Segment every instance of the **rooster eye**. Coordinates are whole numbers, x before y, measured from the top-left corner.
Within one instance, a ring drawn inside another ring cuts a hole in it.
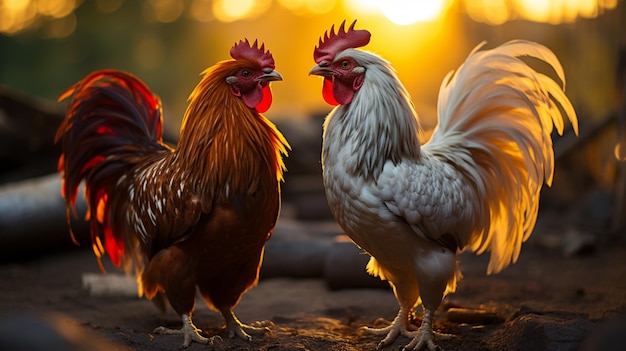
[[[247,78],[251,76],[251,72],[248,70],[244,69],[243,71],[242,69],[241,75],[245,78]]]
[[[347,60],[345,60],[341,62],[341,68],[345,70],[349,69],[351,66],[350,62]]]

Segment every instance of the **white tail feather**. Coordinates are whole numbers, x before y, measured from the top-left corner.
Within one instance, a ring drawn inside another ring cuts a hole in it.
[[[571,104],[564,93],[565,81],[563,69],[555,55],[544,46],[526,41],[517,40],[508,42],[492,50],[478,51],[484,43],[476,47],[456,73],[452,72],[447,75],[440,88],[438,106],[439,124],[431,139],[424,147],[424,151],[445,158],[459,168],[475,186],[480,198],[475,205],[484,207],[474,213],[482,213],[478,227],[468,238],[459,238],[461,242],[479,254],[487,250],[492,251],[487,273],[496,273],[517,260],[522,244],[530,235],[536,221],[540,188],[545,183],[550,185],[553,177],[554,162],[551,135],[554,126],[560,135],[563,131],[566,118],[578,134],[577,117]],[[529,56],[542,60],[551,66],[562,85],[546,75],[536,71],[519,58],[523,56]]]

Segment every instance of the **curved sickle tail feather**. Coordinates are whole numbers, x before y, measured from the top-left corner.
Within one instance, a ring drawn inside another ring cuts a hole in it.
[[[169,149],[162,142],[162,113],[160,99],[151,92],[144,83],[130,74],[114,70],[105,70],[92,73],[77,83],[60,96],[59,101],[69,99],[65,120],[60,125],[55,138],[55,143],[61,142],[62,152],[58,164],[58,170],[62,175],[62,193],[66,202],[68,224],[71,224],[71,211],[76,218],[75,203],[80,182],[85,181],[85,196],[88,207],[85,219],[89,221],[93,250],[99,259],[106,251],[115,265],[119,265],[121,256],[124,252],[124,240],[120,233],[114,232],[108,219],[109,211],[107,200],[119,180],[132,165],[140,161],[143,155]]]
[[[538,210],[539,191],[544,183],[550,185],[553,177],[554,159],[551,136],[554,126],[561,135],[567,119],[578,134],[578,122],[574,109],[564,92],[565,84],[564,72],[556,56],[547,48],[537,43],[515,40],[491,50],[478,51],[482,44],[473,51],[457,72],[450,72],[441,85],[438,104],[439,124],[430,142],[423,147],[425,151],[439,156],[456,165],[475,187],[484,208],[476,213],[482,213],[477,225],[482,231],[473,234],[467,241],[468,247],[479,254],[487,250],[492,251],[487,273],[496,273],[517,260],[522,244],[529,236],[534,227]],[[544,61],[551,66],[562,86],[547,75],[537,72],[521,59],[524,55]]]

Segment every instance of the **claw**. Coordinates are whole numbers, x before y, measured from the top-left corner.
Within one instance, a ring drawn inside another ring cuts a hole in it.
[[[384,339],[379,342],[378,347],[379,349],[389,345],[395,341],[399,335],[404,336],[408,338],[413,338],[416,334],[416,332],[412,332],[407,329],[406,319],[399,314],[390,325],[382,328],[378,328],[362,327],[361,330],[374,335],[385,335]]]
[[[196,342],[202,344],[215,345],[213,344],[217,341],[223,342],[222,338],[218,335],[208,338],[200,335],[201,330],[195,327],[192,322],[190,315],[185,314],[182,316],[183,322],[183,327],[180,329],[171,329],[161,326],[154,329],[153,333],[157,334],[170,335],[178,335],[182,334],[184,337],[182,348],[186,348],[190,346],[192,342]]]
[[[237,320],[235,322],[228,325],[229,338],[233,338],[236,336],[240,338],[251,342],[252,338],[250,334],[255,335],[271,335],[271,331],[269,327],[273,327],[275,325],[270,321],[258,321],[251,324],[253,325],[248,325],[244,324]]]
[[[417,333],[417,335],[412,339],[410,343],[405,346],[402,350],[404,351],[408,351],[412,350],[417,351],[421,350],[425,347],[430,351],[436,351],[440,348],[433,342],[433,335],[430,330],[420,329]]]
[[[428,332],[428,330],[424,330],[420,329],[417,333],[417,335],[413,338],[409,344],[402,348],[403,351],[417,351],[425,349],[429,351],[440,351],[443,349],[434,342],[435,337],[441,340],[447,340],[451,339],[455,337],[455,335],[439,333],[437,332]]]
[[[433,314],[431,310],[425,309],[424,317],[421,325],[417,331],[413,332],[413,336],[411,342],[401,349],[404,351],[418,351],[422,350],[435,351],[442,349],[434,342],[434,337],[436,336],[441,339],[449,339],[454,337],[454,335],[437,333],[432,330],[432,320]]]
[[[270,326],[271,328],[275,325],[270,321],[259,321],[255,322],[250,325],[247,325],[238,320],[234,313],[229,309],[225,309],[221,311],[225,319],[229,338],[234,338],[235,336],[244,340],[251,342],[252,338],[250,334],[255,335],[266,335],[271,334]]]
[[[433,314],[431,310],[425,309],[423,319],[420,327],[416,330],[409,330],[415,327],[407,322],[409,321],[407,310],[401,308],[396,317],[390,325],[382,328],[361,327],[360,329],[366,332],[376,335],[385,335],[384,339],[377,345],[378,350],[391,344],[401,335],[412,340],[400,350],[405,351],[418,351],[425,350],[431,351],[442,350],[434,343],[434,336],[443,339],[448,339],[454,337],[454,335],[436,333],[432,329],[432,320]],[[380,324],[380,319],[377,319],[375,324]]]

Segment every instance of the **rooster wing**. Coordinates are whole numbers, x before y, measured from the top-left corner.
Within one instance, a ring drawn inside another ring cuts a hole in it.
[[[175,243],[185,240],[191,232],[190,229],[197,224],[201,216],[210,214],[212,203],[208,201],[202,202],[202,197],[196,194],[192,186],[185,179],[181,179],[181,172],[173,168],[170,157],[164,157],[154,154],[154,160],[140,164],[131,171],[128,176],[121,177],[118,182],[118,191],[110,195],[111,213],[110,219],[119,221],[114,223],[113,227],[118,230],[128,232],[123,236],[131,238],[135,237],[139,240],[143,255],[150,260],[156,253]],[[135,262],[140,259],[136,257]]]

